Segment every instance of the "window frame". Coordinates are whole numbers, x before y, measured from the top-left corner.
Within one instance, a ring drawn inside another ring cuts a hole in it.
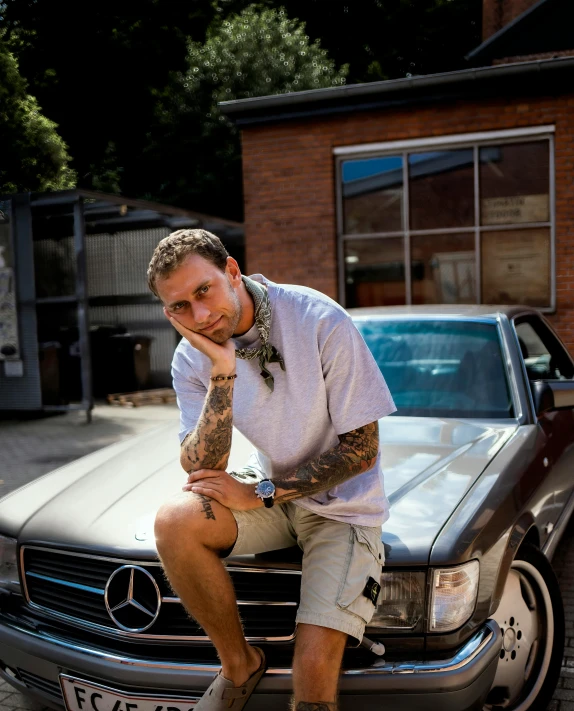
[[[554,313],[556,309],[556,246],[555,151],[555,125],[548,125],[498,131],[492,131],[348,146],[339,146],[332,149],[335,160],[336,216],[339,302],[346,307],[346,290],[345,243],[360,240],[394,238],[399,237],[404,239],[404,254],[406,305],[412,305],[411,236],[442,234],[474,234],[476,305],[482,305],[481,236],[482,232],[507,231],[522,229],[550,229],[550,305],[537,308],[541,313]],[[480,171],[479,152],[481,148],[494,145],[547,141],[549,150],[549,222],[496,225],[480,225]],[[440,150],[450,150],[472,148],[474,160],[474,227],[416,230],[410,230],[409,166],[408,155],[425,149]],[[342,167],[345,160],[396,156],[400,154],[402,158],[403,182],[403,229],[399,231],[362,234],[348,234],[344,233]]]
[[[523,324],[529,324],[540,340],[550,356],[555,357],[551,349],[555,349],[560,352],[561,358],[568,361],[574,373],[574,361],[569,352],[549,323],[538,314],[527,314],[516,317],[513,321],[513,325],[517,340],[522,361],[525,361],[520,348],[520,337],[517,328]],[[565,380],[574,381],[574,374],[572,378],[565,378]],[[529,382],[535,382],[529,379],[525,366],[525,370]],[[549,378],[539,378],[539,380],[549,380]]]
[[[543,325],[547,327],[556,340],[563,349],[574,366],[574,359],[566,347],[561,340],[550,322],[540,314],[530,311],[526,311],[515,314],[511,317],[510,322],[512,334],[518,356],[522,378],[529,405],[531,410],[532,422],[536,423],[538,419],[536,413],[536,409],[530,380],[527,373],[526,366],[521,350],[516,326],[525,321],[531,321],[532,318],[536,318],[541,321]]]

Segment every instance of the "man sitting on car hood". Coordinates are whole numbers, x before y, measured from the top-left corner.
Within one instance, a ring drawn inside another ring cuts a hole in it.
[[[182,492],[160,506],[155,523],[157,549],[171,586],[216,647],[223,667],[197,706],[197,710],[242,709],[265,670],[264,652],[245,642],[232,585],[221,559],[230,555],[255,554],[298,544],[303,552],[301,593],[293,667],[294,700],[296,711],[331,711],[336,708],[338,676],[348,635],[359,642],[375,608],[384,556],[380,527],[389,514],[380,465],[378,420],[396,410],[380,369],[347,313],[329,297],[307,287],[275,284],[259,274],[246,278],[217,237],[203,230],[179,230],[159,242],[148,269],[149,288],[162,300],[165,315],[183,337],[173,356],[172,375],[181,414],[181,464],[189,476]],[[234,425],[256,447],[250,460],[240,472],[226,472]]]

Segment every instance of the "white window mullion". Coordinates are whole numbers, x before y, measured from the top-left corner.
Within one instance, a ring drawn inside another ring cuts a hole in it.
[[[410,214],[409,189],[408,152],[403,152],[403,218],[404,238],[405,272],[405,283],[406,305],[412,305],[412,281],[411,258],[410,231]]]

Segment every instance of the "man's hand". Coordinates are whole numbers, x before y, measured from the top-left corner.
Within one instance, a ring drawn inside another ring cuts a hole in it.
[[[195,332],[184,326],[164,307],[164,314],[180,335],[188,341],[192,347],[198,350],[208,357],[211,361],[218,374],[229,375],[234,373],[236,365],[235,346],[232,340],[228,339],[225,343],[221,344],[216,343],[206,336]]]
[[[255,485],[241,483],[224,471],[211,469],[202,469],[189,473],[187,483],[181,490],[203,495],[215,500],[229,509],[240,510],[250,510],[264,506],[263,502],[255,495]]]

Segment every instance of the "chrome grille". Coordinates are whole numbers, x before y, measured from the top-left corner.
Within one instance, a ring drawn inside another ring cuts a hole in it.
[[[120,636],[169,640],[206,640],[206,634],[197,623],[189,618],[183,607],[170,589],[159,563],[122,560],[60,551],[25,545],[20,552],[27,599],[31,606],[38,607],[54,616],[76,625]],[[277,571],[236,568],[228,568],[237,594],[239,608],[247,639],[261,641],[288,641],[294,636],[296,612],[300,596],[300,572],[296,570]],[[138,566],[151,574],[157,586],[162,602],[160,612],[152,626],[143,632],[133,632],[120,629],[107,611],[104,596],[106,585],[111,575],[119,568],[128,565]]]

